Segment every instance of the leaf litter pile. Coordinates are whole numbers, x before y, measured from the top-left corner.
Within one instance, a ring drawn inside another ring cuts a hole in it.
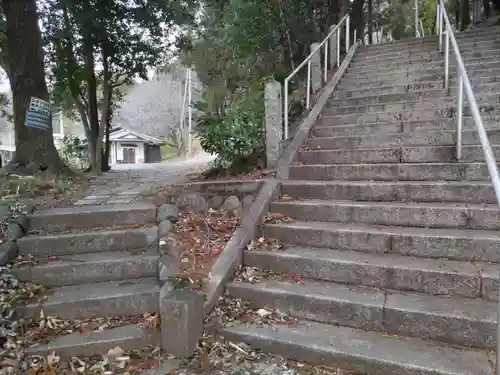
[[[173,233],[180,247],[180,279],[187,284],[186,287],[195,290],[202,290],[207,279],[214,264],[240,222],[240,215],[236,212],[229,212],[222,210],[217,210],[209,209],[206,214],[189,211],[181,212],[175,225]]]

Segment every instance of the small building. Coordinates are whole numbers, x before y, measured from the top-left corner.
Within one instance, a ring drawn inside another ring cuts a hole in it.
[[[119,127],[113,128],[110,134],[110,164],[135,164],[161,162],[161,158],[160,145],[161,141],[157,138],[139,133]]]

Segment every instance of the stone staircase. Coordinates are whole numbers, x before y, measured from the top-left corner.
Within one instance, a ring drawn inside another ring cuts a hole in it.
[[[20,280],[46,285],[49,289],[48,296],[40,301],[34,301],[19,308],[18,314],[26,318],[39,318],[42,311],[44,316],[72,321],[102,318],[125,317],[125,321],[141,320],[142,314],[158,312],[159,306],[158,257],[158,228],[156,224],[156,208],[153,204],[124,204],[46,209],[35,213],[30,220],[31,234],[18,240],[18,249],[21,256],[34,256],[35,264],[21,266],[12,270]],[[26,355],[45,355],[54,351],[63,358],[105,354],[109,349],[119,346],[124,350],[137,349],[159,344],[159,334],[150,330],[143,329],[136,323],[114,325],[107,329],[92,332],[63,334],[51,341],[27,347]]]
[[[230,282],[227,289],[232,296],[249,300],[255,307],[281,310],[300,319],[297,325],[268,326],[245,324],[225,328],[222,333],[226,338],[309,363],[333,365],[362,374],[491,375],[494,371],[492,351],[496,344],[496,331],[500,237],[500,214],[468,108],[465,104],[463,161],[455,161],[455,95],[448,96],[443,89],[443,56],[437,52],[436,36],[359,48],[351,64],[316,123],[290,172],[290,180],[282,181],[281,192],[295,199],[274,201],[269,210],[293,218],[292,222],[263,225],[262,234],[280,240],[288,245],[283,251],[246,250],[243,265],[276,272],[301,275],[303,282],[271,280],[256,283]],[[500,157],[500,136],[498,94],[500,87],[500,27],[461,33],[457,37],[496,157]],[[456,90],[455,62],[450,58],[451,92]]]

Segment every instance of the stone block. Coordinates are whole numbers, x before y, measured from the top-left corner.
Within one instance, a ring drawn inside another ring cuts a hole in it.
[[[16,240],[23,236],[24,235],[24,231],[22,227],[19,224],[15,223],[9,223],[7,227],[6,235],[9,239]]]
[[[216,210],[220,208],[224,202],[224,198],[221,196],[216,195],[216,196],[211,197],[208,201],[208,204],[209,208],[214,209]]]
[[[311,87],[312,93],[317,93],[321,89],[322,83],[321,59],[321,54],[319,50],[318,52],[314,54],[311,58]],[[310,47],[310,51],[311,53],[319,47],[319,43],[313,43]]]
[[[163,204],[158,208],[157,215],[157,222],[160,222],[164,220],[168,220],[172,222],[177,222],[179,212],[178,207],[172,204]]]
[[[281,84],[274,80],[273,80],[266,83],[265,88],[265,123],[266,137],[265,141],[266,145],[266,160],[268,169],[276,167],[280,154],[280,143],[282,140],[282,127],[283,122],[282,117],[282,91]]]
[[[248,211],[253,203],[254,201],[254,196],[250,195],[248,195],[244,197],[242,201],[242,205],[243,211]]]
[[[10,240],[8,240],[0,244],[0,266],[2,266],[10,262],[17,254],[17,245],[14,241]]]
[[[208,204],[206,200],[202,195],[194,193],[190,193],[184,195],[178,196],[175,200],[177,204],[180,208],[187,208],[195,212],[204,213],[208,212]]]
[[[179,259],[172,254],[165,254],[160,257],[158,261],[158,276],[159,280],[162,284],[167,281],[179,275],[180,269]]]
[[[203,334],[203,328],[204,312],[203,307],[204,299],[203,294],[186,290],[172,290],[171,285],[165,283],[160,292],[160,296],[159,305],[162,331],[161,342],[162,349],[167,353],[183,358],[191,356],[194,352]]]
[[[233,211],[240,210],[241,208],[241,204],[239,198],[235,196],[229,196],[229,197],[225,199],[224,203],[222,204],[221,209],[229,211]]]
[[[173,228],[173,224],[168,220],[165,219],[160,222],[158,226],[159,233],[159,237],[162,238],[166,236],[171,232]]]

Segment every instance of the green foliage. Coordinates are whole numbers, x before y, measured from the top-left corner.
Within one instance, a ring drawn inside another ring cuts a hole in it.
[[[197,123],[197,130],[201,139],[201,144],[205,151],[218,155],[218,163],[222,166],[233,166],[250,159],[253,155],[261,153],[264,148],[264,130],[263,125],[264,115],[263,94],[262,85],[257,85],[251,88],[238,90],[229,97],[222,106],[215,100],[208,89],[202,94],[202,98],[197,104],[197,109],[200,113]]]
[[[173,153],[177,156],[181,156],[184,151],[185,145],[184,138],[182,132],[177,128],[173,128],[167,135],[164,142],[162,156],[167,153]]]
[[[70,136],[65,135],[61,141],[59,149],[59,153],[61,158],[66,164],[74,169],[83,169],[87,168],[89,164],[88,157],[87,147],[78,137]]]

